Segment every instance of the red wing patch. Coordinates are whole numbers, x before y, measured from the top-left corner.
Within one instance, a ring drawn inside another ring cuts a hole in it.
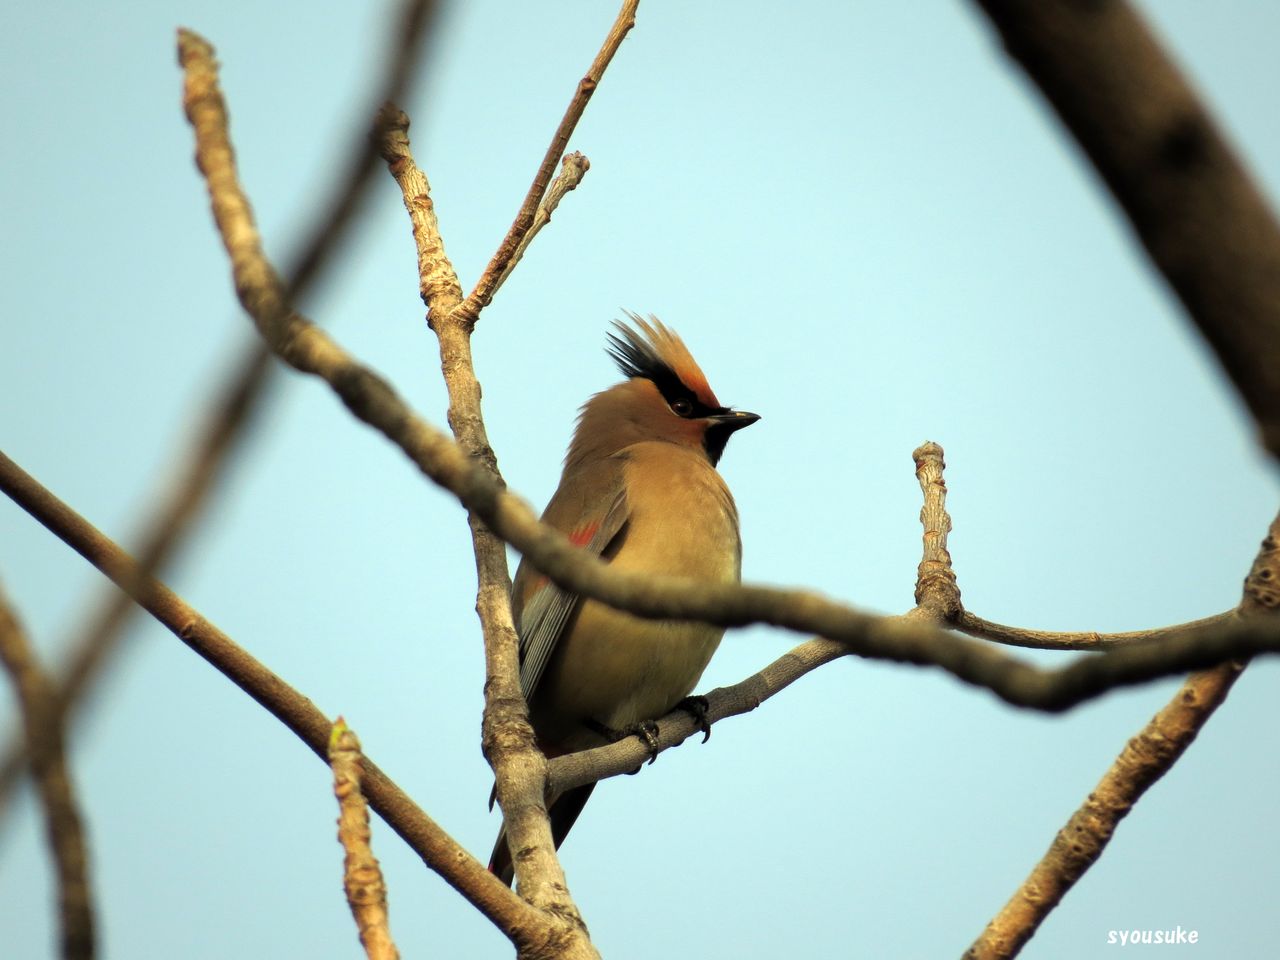
[[[569,535],[569,540],[574,546],[583,547],[590,543],[600,526],[600,521],[595,521],[581,526],[572,531]]]

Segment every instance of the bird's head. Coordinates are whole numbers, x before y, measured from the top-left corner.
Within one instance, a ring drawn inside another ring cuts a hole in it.
[[[713,465],[717,463],[732,433],[759,420],[757,414],[729,409],[719,402],[695,360],[679,337],[654,317],[647,320],[628,312],[630,325],[615,321],[616,333],[610,333],[608,352],[628,379],[592,397],[583,407],[568,460],[584,456],[606,456],[639,441],[652,440],[676,443],[702,450]]]

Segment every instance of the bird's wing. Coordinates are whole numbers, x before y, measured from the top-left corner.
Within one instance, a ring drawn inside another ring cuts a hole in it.
[[[527,700],[532,696],[540,681],[569,620],[580,599],[578,595],[566,591],[539,575],[539,585],[535,587],[520,611],[517,628],[520,636],[521,682],[522,690]],[[589,517],[567,532],[570,540],[596,556],[610,556],[626,524],[629,512],[625,490],[620,474],[611,494],[604,502],[609,504],[602,514]],[[526,572],[523,566],[516,579]]]

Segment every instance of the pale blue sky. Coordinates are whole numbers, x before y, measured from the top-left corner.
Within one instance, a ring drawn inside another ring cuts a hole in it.
[[[617,377],[603,350],[608,323],[625,309],[655,313],[682,333],[721,398],[765,417],[733,441],[721,466],[742,511],[747,580],[808,586],[885,613],[909,607],[920,543],[911,449],[930,438],[947,449],[954,556],[966,604],[982,617],[1048,629],[1137,629],[1228,609],[1277,504],[1276,473],[1259,456],[1241,407],[1073,146],[967,3],[695,4],[648,0],[573,140],[593,166],[486,313],[474,341],[491,436],[508,483],[540,506],[554,489],[577,405]],[[110,534],[127,542],[179,463],[201,406],[248,337],[193,163],[173,45],[178,24],[198,29],[218,47],[242,173],[271,253],[283,257],[339,168],[335,151],[364,123],[388,4],[69,3],[8,5],[0,43],[0,199],[5,277],[0,287],[0,447]],[[936,672],[850,660],[824,669],[745,717],[598,791],[563,851],[574,894],[607,958],[783,956],[904,958],[958,956],[1015,887],[1126,741],[1177,688],[1171,681],[1049,718],[1013,710]],[[344,714],[380,764],[463,844],[485,857],[497,827],[478,741],[482,664],[464,514],[312,380],[283,375],[248,448],[169,580],[181,594],[331,715]],[[327,770],[277,723],[161,629],[139,618],[128,649],[80,730],[73,759],[90,833],[106,957],[355,956],[359,950],[342,894]],[[1180,925],[1200,930],[1197,958],[1273,956],[1278,939],[1276,663],[1253,665],[1185,758],[1122,823],[1109,849],[1023,954],[1034,959],[1102,955],[1108,929]],[[611,3],[482,1],[451,6],[410,109],[417,157],[431,178],[448,252],[469,285],[505,231],[564,106],[617,10]],[[414,253],[395,184],[380,173],[370,211],[307,311],[441,425],[445,397],[417,292]],[[1267,2],[1163,0],[1145,5],[1274,198],[1280,193],[1278,9]],[[52,654],[83,620],[102,580],[5,499],[0,502],[0,576],[42,650]],[[373,838],[390,886],[392,929],[405,956],[509,956],[505,942],[377,821]],[[51,878],[30,793],[0,832],[0,937],[14,958],[52,956]],[[756,628],[729,634],[701,686],[735,683],[799,638]]]

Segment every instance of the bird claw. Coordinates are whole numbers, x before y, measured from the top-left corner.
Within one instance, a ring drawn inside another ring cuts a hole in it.
[[[706,743],[711,737],[711,725],[707,718],[709,707],[709,703],[706,697],[701,695],[693,695],[686,698],[677,703],[674,709],[684,710],[690,714],[698,728],[704,734],[702,743]]]
[[[649,763],[653,763],[660,750],[658,737],[660,732],[657,723],[651,720],[639,721],[619,731],[593,719],[589,719],[585,722],[586,726],[611,743],[617,743],[630,736],[636,736],[641,740],[650,756]],[[639,773],[638,768],[630,773]]]
[[[646,720],[636,723],[626,730],[626,734],[638,737],[645,746],[650,756],[648,763],[652,765],[660,751],[658,738],[660,731],[657,723],[651,720]]]

